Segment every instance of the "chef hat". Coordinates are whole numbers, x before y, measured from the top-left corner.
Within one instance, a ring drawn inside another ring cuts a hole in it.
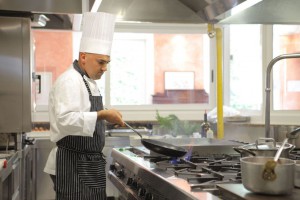
[[[96,12],[88,12],[83,14],[82,25],[82,36],[80,44],[80,48],[79,51],[82,52],[92,53],[106,55],[110,55],[113,37],[114,32],[115,20],[116,19],[115,15],[109,14],[110,13]]]

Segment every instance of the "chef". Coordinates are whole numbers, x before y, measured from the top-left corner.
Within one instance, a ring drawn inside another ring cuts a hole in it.
[[[49,174],[53,181],[57,200],[102,200],[106,199],[106,186],[105,159],[101,153],[105,142],[105,120],[111,123],[115,123],[124,126],[122,116],[119,111],[112,109],[104,109],[102,101],[102,97],[95,81],[101,77],[107,69],[107,66],[110,61],[110,55],[115,23],[115,16],[111,14],[98,12],[99,13],[83,13],[82,34],[80,45],[79,59],[74,61],[71,67],[58,78],[53,86],[49,95],[50,140],[57,144],[52,150],[49,155],[44,171]]]

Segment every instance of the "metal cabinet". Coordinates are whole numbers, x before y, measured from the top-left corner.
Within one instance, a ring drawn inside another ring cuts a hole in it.
[[[6,167],[0,170],[0,200],[20,200],[20,173],[21,175],[20,168],[20,162],[19,153],[13,153],[11,157],[7,159],[7,163]]]
[[[55,192],[53,187],[53,183],[49,175],[43,171],[50,152],[54,146],[55,144],[51,142],[49,138],[36,138],[35,137],[36,141],[34,148],[36,160],[35,164],[36,168],[36,178],[37,182],[36,183],[36,200],[54,200],[55,198]]]
[[[22,172],[22,176],[21,183],[22,181],[21,188],[21,199],[24,200],[35,200],[36,198],[36,190],[35,192],[36,186],[36,173],[35,162],[36,164],[35,157],[35,151],[34,146],[35,144],[31,145],[25,145],[22,151],[22,166],[21,170]]]

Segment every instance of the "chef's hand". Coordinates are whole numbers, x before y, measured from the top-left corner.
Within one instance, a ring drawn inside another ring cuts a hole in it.
[[[110,110],[106,109],[108,110],[101,110],[97,112],[97,119],[100,120],[105,120],[109,122],[110,123],[117,124],[122,126],[126,126],[125,125],[123,121],[122,116],[120,112],[114,109],[108,109]]]

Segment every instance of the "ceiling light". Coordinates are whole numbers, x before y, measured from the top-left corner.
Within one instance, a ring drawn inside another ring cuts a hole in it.
[[[47,23],[48,20],[49,22],[49,18],[42,14],[35,14],[34,13],[33,18],[31,25],[33,27],[45,27]]]

